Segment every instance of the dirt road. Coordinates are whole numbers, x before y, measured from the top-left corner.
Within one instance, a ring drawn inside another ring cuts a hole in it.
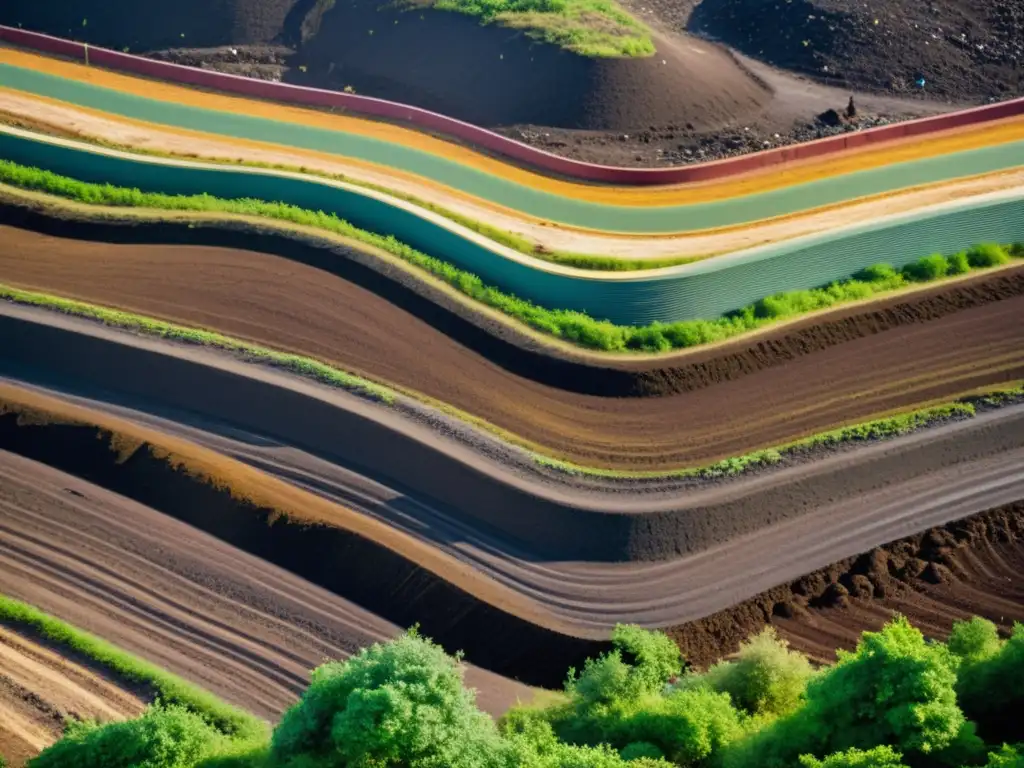
[[[655,398],[613,398],[582,395],[553,385],[562,372],[552,374],[551,384],[537,381],[546,361],[530,358],[510,366],[499,342],[464,330],[456,336],[475,339],[470,347],[453,339],[452,322],[406,299],[399,303],[333,274],[332,254],[320,254],[316,266],[252,251],[184,246],[138,246],[83,242],[1,226],[0,282],[55,293],[214,330],[289,351],[312,355],[373,379],[409,388],[481,418],[551,454],[584,464],[625,469],[663,469],[699,465],[982,386],[1024,378],[1024,267],[953,288],[934,288],[922,297],[894,299],[845,311],[827,321],[813,319],[718,348],[660,361],[624,362],[609,369],[678,394]],[[597,368],[577,374],[590,383],[612,374]]]
[[[136,694],[119,686],[93,671],[66,659],[43,645],[0,625],[0,752],[12,768],[20,768],[25,761],[60,738],[66,717],[87,720],[111,721],[132,717],[141,713],[147,702]],[[8,521],[6,498],[12,490],[5,476],[0,473],[0,526]],[[7,574],[1,570],[0,583],[7,589]],[[5,534],[0,546],[6,549],[8,542]]]
[[[112,642],[260,716],[273,720],[297,699],[307,683],[309,670],[328,659],[344,658],[366,645],[395,636],[401,629],[338,596],[202,532],[130,500],[39,463],[0,450],[0,581],[4,592]],[[498,715],[518,699],[531,700],[532,689],[475,667],[469,667],[466,683],[479,689],[481,706]],[[4,633],[0,629],[0,691],[8,673]],[[41,678],[17,680],[22,686],[40,694]]]

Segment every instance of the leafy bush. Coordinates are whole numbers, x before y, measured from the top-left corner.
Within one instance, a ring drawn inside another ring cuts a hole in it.
[[[937,280],[945,276],[950,270],[950,265],[946,258],[939,253],[922,258],[903,267],[902,274],[908,279],[915,282],[925,282]]]
[[[209,725],[199,716],[179,706],[153,706],[137,719],[101,725],[90,723],[71,723],[62,739],[28,762],[28,768],[192,768],[202,759],[228,746],[228,739]]]
[[[968,621],[955,622],[947,641],[947,647],[962,663],[971,664],[988,659],[995,655],[1001,650],[1003,643],[998,634],[998,629],[994,623],[976,616]]]
[[[809,755],[800,756],[800,768],[907,768],[902,761],[902,755],[887,746],[880,746],[866,751],[862,751],[856,748],[830,755],[823,760],[819,760]]]
[[[660,691],[670,679],[682,671],[682,659],[678,648],[672,640],[662,633],[647,631],[635,626],[621,625],[615,628],[612,635],[613,650],[598,658],[587,660],[582,674],[577,678],[571,669],[565,690],[580,706],[587,707],[597,704],[630,699]]]
[[[791,768],[802,754],[824,755],[853,748],[867,750],[886,744],[906,754],[925,755],[951,747],[964,730],[965,717],[957,705],[955,688],[957,660],[944,645],[927,643],[920,632],[899,616],[878,632],[864,632],[855,652],[838,651],[838,663],[810,680],[807,687],[805,706],[757,732],[726,756],[726,768]]]
[[[1024,755],[1016,748],[1004,744],[1001,749],[988,755],[988,761],[985,768],[1024,768]]]
[[[957,692],[962,708],[967,716],[978,723],[980,735],[993,742],[1024,740],[1024,728],[1019,713],[1024,711],[1024,625],[1016,624],[1010,638],[994,653],[990,653],[991,648],[990,639],[985,638],[985,644],[976,643],[967,647],[971,650],[977,650],[983,656],[972,663],[965,663],[958,673]]]
[[[996,244],[979,244],[967,250],[967,259],[970,265],[974,268],[985,268],[999,266],[1010,262],[1010,255],[1000,246]]]
[[[968,273],[972,268],[969,260],[966,251],[961,251],[950,256],[948,260],[948,274],[951,276],[960,275]]]
[[[736,660],[721,662],[713,666],[703,678],[703,682],[715,690],[729,694],[733,703],[753,715],[781,716],[793,711],[801,705],[807,684],[814,671],[805,655],[789,650],[787,641],[779,639],[773,627],[768,627],[759,634],[741,645]]]
[[[622,759],[628,761],[634,761],[642,758],[659,759],[664,759],[664,754],[660,748],[649,742],[634,742],[627,745],[619,752]]]
[[[325,664],[313,671],[310,684],[300,701],[286,712],[272,736],[272,757],[283,766],[343,765],[350,766],[420,768],[479,768],[500,763],[501,742],[492,720],[474,706],[474,694],[462,686],[462,669],[440,647],[411,632],[393,641],[368,647],[346,661]]]

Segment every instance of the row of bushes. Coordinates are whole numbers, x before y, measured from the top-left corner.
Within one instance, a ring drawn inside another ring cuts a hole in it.
[[[474,694],[463,686],[459,661],[413,631],[393,641],[368,648],[344,662],[332,662],[315,669],[303,698],[284,715],[268,741],[227,737],[197,714],[176,706],[154,706],[137,720],[106,725],[72,724],[65,738],[29,762],[30,768],[228,768],[723,768],[1024,768],[1024,757],[1010,744],[1024,739],[1024,626],[1018,625],[1009,640],[1000,639],[994,624],[979,618],[955,625],[947,643],[931,642],[899,616],[879,632],[865,632],[854,652],[840,652],[838,663],[817,670],[769,629],[745,643],[734,660],[720,662],[704,673],[684,671],[678,648],[664,635],[622,625],[614,631],[612,651],[569,673],[563,697],[551,706],[514,708],[497,724],[475,707]]]
[[[534,329],[585,348],[614,352],[663,352],[725,340],[786,318],[864,299],[914,284],[1005,264],[1015,257],[1024,257],[1024,244],[1018,243],[1007,247],[986,243],[951,256],[931,255],[899,270],[882,263],[866,269],[849,279],[820,288],[775,294],[718,319],[626,326],[596,319],[582,312],[545,308],[485,284],[479,277],[440,259],[422,253],[393,238],[361,230],[331,214],[306,210],[292,205],[250,199],[226,200],[207,195],[184,196],[142,192],[138,190],[83,182],[46,171],[0,160],[0,182],[94,205],[185,211],[219,212],[264,217],[329,231],[386,251],[448,283],[466,296],[500,311]]]

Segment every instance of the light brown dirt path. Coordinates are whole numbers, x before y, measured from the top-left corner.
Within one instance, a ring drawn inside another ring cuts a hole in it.
[[[12,767],[21,766],[27,759],[60,738],[65,718],[108,721],[138,716],[147,704],[144,700],[92,671],[64,658],[58,653],[0,625],[0,755],[4,755]],[[0,479],[0,494],[6,494],[5,482]]]
[[[749,358],[736,363],[751,372],[668,397],[616,399],[576,394],[514,374],[373,293],[320,270],[274,256],[226,249],[173,246],[144,247],[72,241],[0,226],[0,282],[119,307],[254,340],[284,350],[312,355],[375,379],[407,387],[468,412],[558,456],[585,464],[632,469],[678,468],[713,461],[982,386],[1024,378],[1024,294],[877,333],[879,317],[866,307],[860,337],[758,371],[758,362],[775,354],[773,339],[790,332],[788,328],[759,338]],[[751,342],[740,342],[697,355],[696,367],[751,346]],[[641,365],[656,373],[662,364]],[[878,305],[896,305],[898,298]]]
[[[31,129],[47,128],[66,136],[105,141],[122,146],[191,158],[239,160],[314,170],[381,187],[425,201],[462,216],[520,236],[547,249],[639,260],[717,254],[808,235],[954,200],[1012,188],[1024,184],[1024,169],[1001,172],[898,192],[866,200],[749,225],[683,235],[629,236],[578,230],[503,209],[422,179],[346,160],[267,144],[240,143],[204,134],[185,134],[152,125],[132,122],[66,105],[0,89],[0,112],[30,118],[25,127]]]
[[[308,681],[308,671],[325,660],[344,658],[366,645],[395,636],[402,630],[336,595],[160,513],[48,467],[5,452],[0,452],[0,581],[4,592],[126,649],[258,715],[273,720],[298,697]],[[518,699],[531,700],[532,689],[477,668],[469,668],[466,682],[480,691],[480,704],[491,713],[501,713]],[[5,670],[0,652],[0,681]]]

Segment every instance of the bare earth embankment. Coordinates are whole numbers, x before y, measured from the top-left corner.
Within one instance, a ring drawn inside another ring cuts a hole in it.
[[[0,625],[0,752],[13,768],[20,768],[26,760],[60,738],[66,718],[108,721],[138,716],[147,703],[146,697],[94,670],[70,660],[32,638]],[[12,489],[6,475],[0,475],[0,530],[4,531],[0,549],[8,548],[8,507],[4,502]],[[0,581],[5,591],[9,588],[8,574],[4,572]]]

